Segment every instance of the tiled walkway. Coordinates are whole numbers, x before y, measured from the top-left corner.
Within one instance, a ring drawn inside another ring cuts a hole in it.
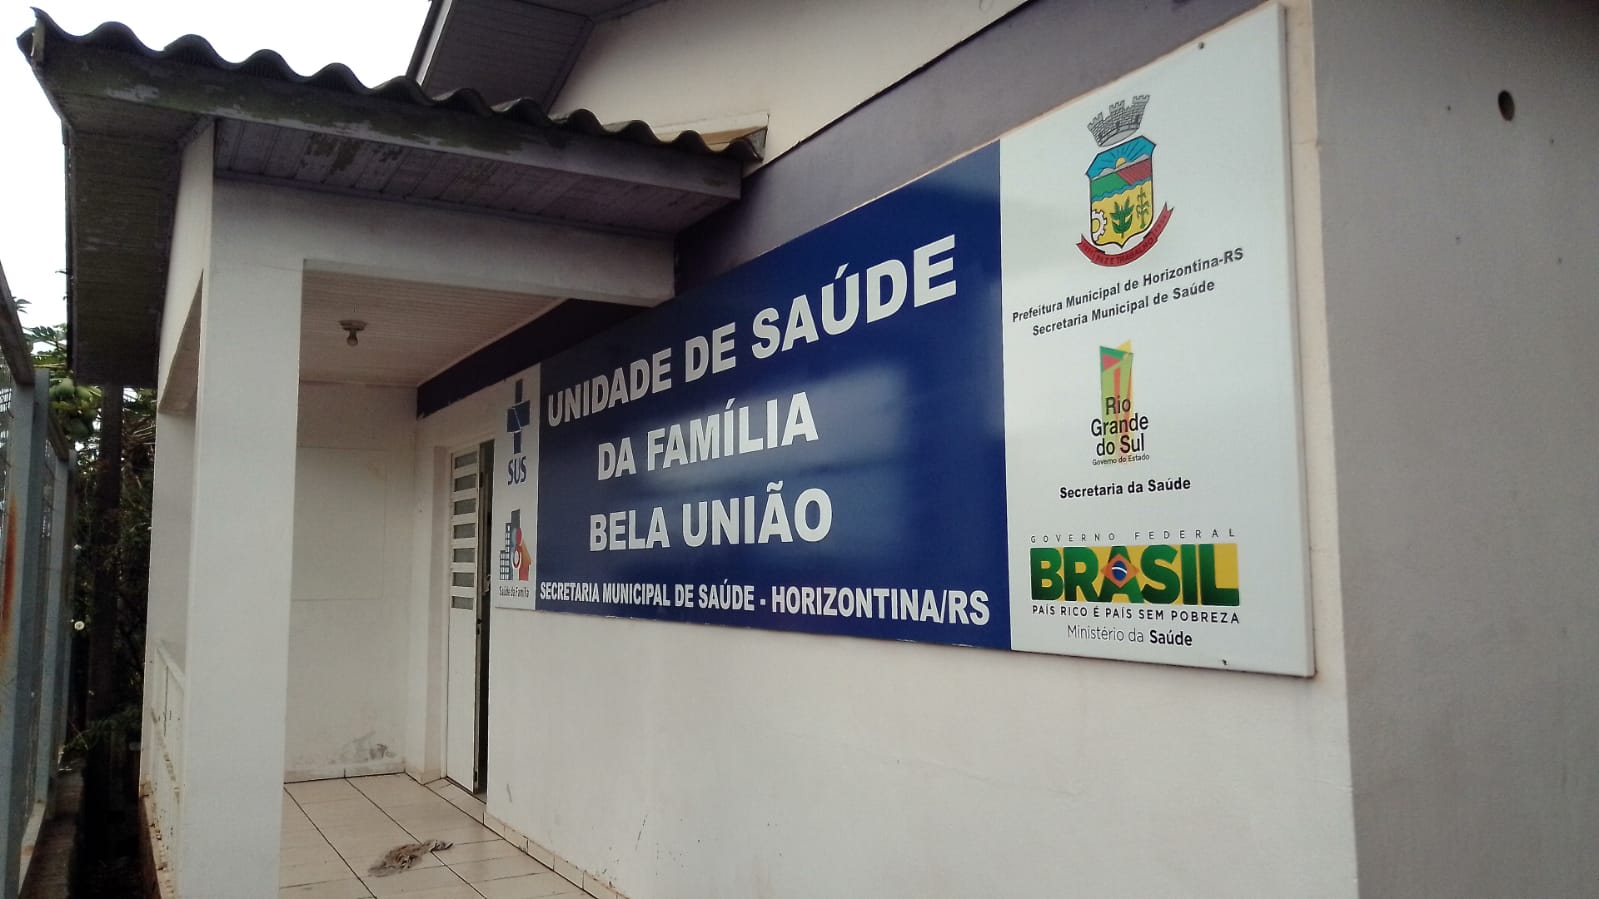
[[[279,896],[301,899],[358,899],[402,896],[406,899],[584,899],[588,894],[482,825],[483,803],[444,780],[425,788],[404,774],[297,783],[284,786]],[[367,870],[387,852],[401,844],[440,839],[454,844],[452,848],[423,856],[408,871],[375,877]]]

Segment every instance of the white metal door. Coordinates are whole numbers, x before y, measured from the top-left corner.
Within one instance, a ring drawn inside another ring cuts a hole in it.
[[[478,638],[480,590],[479,575],[479,553],[480,452],[478,448],[452,454],[450,473],[451,487],[448,514],[448,589],[445,772],[446,776],[471,792],[475,787],[478,752]]]

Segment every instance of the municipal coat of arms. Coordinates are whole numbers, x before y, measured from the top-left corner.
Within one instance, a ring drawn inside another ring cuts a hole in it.
[[[1103,266],[1126,265],[1148,252],[1158,240],[1173,211],[1167,207],[1154,211],[1153,142],[1138,132],[1149,95],[1137,95],[1129,102],[1117,100],[1108,110],[1095,116],[1088,127],[1101,149],[1085,171],[1089,184],[1089,236],[1080,239],[1078,247],[1091,262]]]

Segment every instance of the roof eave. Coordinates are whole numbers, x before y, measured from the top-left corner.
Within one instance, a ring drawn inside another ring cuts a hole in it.
[[[277,54],[264,50],[237,64],[222,60],[202,38],[182,38],[159,52],[144,46],[123,25],[106,25],[83,37],[70,36],[40,11],[36,24],[18,42],[65,127],[68,165],[68,305],[74,369],[86,383],[153,387],[180,152],[200,122],[222,118],[519,165],[555,172],[614,179],[730,202],[739,197],[744,166],[759,155],[751,143],[713,152],[696,133],[663,142],[642,122],[608,129],[586,111],[555,121],[529,100],[490,108],[471,90],[431,99],[412,81],[398,78],[369,90],[344,66],[328,66],[310,77],[298,76]],[[117,227],[119,216],[134,223],[109,241],[103,230]],[[86,318],[85,303],[99,310]]]
[[[436,32],[441,23],[441,13],[445,0],[429,0],[429,7],[423,22],[406,71],[406,77],[414,81],[422,81],[421,69],[429,47],[434,43]]]
[[[29,342],[26,338],[26,332],[20,323],[14,298],[10,292],[3,268],[0,268],[0,350],[14,380],[20,384],[31,385],[35,380]]]
[[[678,140],[693,146],[690,152],[661,153],[632,130],[649,127],[633,122],[609,135],[590,114],[578,113],[561,123],[550,119],[531,102],[493,110],[468,91],[433,101],[410,81],[393,80],[365,95],[319,88],[318,81],[343,80],[342,74],[326,68],[302,85],[258,78],[240,71],[228,71],[68,44],[46,52],[35,68],[40,81],[52,95],[132,103],[144,108],[198,117],[217,117],[487,159],[509,161],[572,174],[624,178],[645,184],[731,198],[739,196],[743,163],[733,154],[711,155],[697,135]],[[65,111],[69,126],[78,131],[85,123],[72,121],[71,110]]]

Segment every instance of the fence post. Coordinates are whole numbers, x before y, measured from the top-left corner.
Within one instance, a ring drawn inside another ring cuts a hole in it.
[[[6,480],[3,534],[0,538],[0,591],[0,664],[4,665],[0,680],[5,685],[0,696],[0,798],[4,803],[0,826],[0,899],[14,899],[19,888],[21,847],[34,802],[35,737],[39,714],[40,649],[42,625],[39,584],[42,483],[40,460],[45,450],[44,432],[48,422],[47,389],[17,383],[12,389],[10,407],[9,464]]]

